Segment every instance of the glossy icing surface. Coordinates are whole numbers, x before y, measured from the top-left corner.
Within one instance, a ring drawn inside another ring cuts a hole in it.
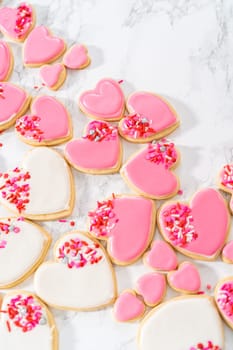
[[[145,306],[143,302],[135,295],[131,292],[129,291],[125,291],[119,296],[114,305],[114,316],[118,322],[125,322],[139,318],[144,312],[145,310]]]
[[[9,73],[9,71],[11,68],[11,54],[10,49],[7,43],[2,40],[0,40],[0,81],[2,81],[6,79]]]
[[[136,288],[138,293],[142,296],[146,304],[153,305],[155,305],[159,303],[162,299],[166,291],[166,280],[164,276],[164,275],[155,272],[153,273],[149,273],[145,274],[138,279]]]
[[[201,281],[199,272],[196,266],[191,263],[187,262],[183,262],[179,267],[177,271],[171,272],[169,273],[168,278],[170,285],[175,289],[193,293],[193,292],[197,292],[200,289],[201,285]]]
[[[233,241],[228,242],[226,245],[225,245],[223,250],[222,253],[223,258],[227,259],[229,262],[233,262]]]
[[[170,246],[169,244],[163,241],[154,241],[152,244],[151,250],[145,255],[145,261],[147,265],[152,268],[163,271],[170,271],[176,269],[176,268],[178,264],[178,260],[176,255],[174,251]]]
[[[64,55],[63,62],[66,67],[70,69],[79,69],[88,64],[89,62],[88,52],[85,46],[84,45],[76,44],[77,45],[72,46],[66,54]]]
[[[40,68],[40,76],[43,82],[46,86],[51,87],[55,86],[58,82],[61,74],[63,72],[64,66],[60,63],[56,63],[52,65],[46,65]]]

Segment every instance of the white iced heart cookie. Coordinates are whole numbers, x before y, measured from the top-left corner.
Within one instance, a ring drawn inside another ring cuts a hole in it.
[[[105,251],[103,247],[95,240],[91,238],[86,234],[82,232],[72,232],[63,236],[55,245],[54,252],[55,262],[50,261],[42,264],[35,273],[34,285],[37,295],[48,304],[59,309],[65,309],[87,311],[101,308],[111,304],[115,301],[116,295],[116,281],[114,271]]]
[[[73,179],[69,167],[63,158],[59,153],[46,147],[39,147],[28,152],[24,158],[20,168],[18,167],[13,170],[6,173],[0,174],[0,202],[14,212],[28,218],[36,220],[47,220],[59,218],[70,215],[73,208],[74,202]]]
[[[203,349],[224,349],[224,336],[222,323],[217,311],[211,298],[204,296],[193,296],[191,297],[181,297],[175,298],[156,307],[145,317],[141,324],[138,335],[139,349],[142,350],[152,350],[156,349],[161,350],[167,350],[171,349],[176,350],[197,350],[202,348],[197,346],[201,344]]]
[[[9,217],[11,218],[0,218],[0,288],[9,288],[14,286],[26,279],[32,273],[33,273],[44,258],[50,245],[51,239],[48,233],[40,226],[31,222],[17,218]]]
[[[19,350],[58,350],[58,339],[56,327],[52,316],[44,304],[34,295],[24,291],[15,291],[5,295],[2,299],[0,298],[1,309],[0,318],[0,339],[1,349],[8,350],[16,349]]]

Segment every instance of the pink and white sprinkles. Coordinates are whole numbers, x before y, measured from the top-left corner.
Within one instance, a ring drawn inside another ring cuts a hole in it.
[[[208,340],[207,345],[202,344],[204,343],[199,343],[195,346],[190,347],[190,349],[188,350],[221,350],[221,349],[218,345],[214,345],[210,340],[209,342]]]
[[[156,164],[164,164],[164,165],[166,169],[170,167],[175,163],[176,163],[178,155],[177,154],[174,143],[169,141],[165,139],[163,139],[158,142],[153,142],[148,144],[148,151],[146,157],[146,159]]]
[[[198,235],[194,228],[192,212],[189,206],[177,202],[177,203],[172,205],[168,208],[167,208],[162,212],[162,216],[163,224],[168,232],[168,238],[172,241],[174,245],[183,247],[190,243],[198,238]]]
[[[115,140],[117,136],[117,128],[112,126],[109,124],[105,122],[99,121],[92,121],[88,126],[88,133],[83,138],[91,141],[100,142],[104,140],[107,141],[111,140]]]
[[[155,128],[154,130],[151,126],[152,121],[147,118],[146,117],[139,114],[130,114],[132,115],[125,116],[123,120],[122,127],[124,136],[125,135],[127,135],[135,139],[140,138],[145,138],[151,135],[156,133]]]
[[[14,30],[17,35],[18,38],[20,38],[30,27],[32,23],[32,8],[24,3],[23,3],[17,7],[17,17]]]
[[[20,328],[24,332],[32,331],[36,327],[39,325],[46,325],[47,321],[43,313],[42,307],[35,300],[33,296],[29,295],[30,296],[24,295],[18,295],[15,297],[11,298],[7,305],[7,309],[1,312],[8,314],[9,321],[7,321],[7,326],[9,331],[11,331],[11,322],[15,326]]]
[[[223,170],[221,174],[221,184],[225,187],[233,191],[233,164],[230,165],[228,164],[223,167]]]
[[[15,224],[13,220],[13,223],[11,219],[8,219],[9,223],[4,222],[0,222],[0,238],[4,235],[9,235],[7,234],[13,233],[18,234],[20,232],[20,228],[16,225]],[[0,239],[0,249],[2,248],[6,248],[7,244],[7,241],[4,239]],[[16,220],[18,221],[22,219],[20,218]]]
[[[97,209],[88,213],[88,215],[90,219],[90,232],[96,236],[99,237],[108,237],[111,231],[115,226],[118,221],[118,217],[117,219],[115,212],[114,214],[114,209],[113,200],[108,200],[101,202],[97,202]]]
[[[217,299],[218,304],[220,308],[224,313],[227,317],[232,318],[233,316],[233,283],[231,282],[225,282],[221,287],[218,292]]]
[[[25,210],[26,206],[29,202],[30,191],[30,187],[28,181],[31,177],[29,172],[25,172],[19,169],[20,168],[15,168],[12,172],[8,173],[0,173],[0,189],[2,198],[8,201],[9,203],[14,205],[19,213]]]
[[[26,115],[22,117],[18,119],[17,119],[15,127],[18,133],[27,138],[35,140],[41,142],[43,138],[43,131],[39,128],[41,118],[38,116],[32,115],[34,116]]]
[[[81,268],[87,265],[91,265],[96,264],[102,260],[103,256],[100,247],[98,243],[92,242],[91,244],[84,240],[79,238],[74,238],[65,242],[59,249],[59,254],[57,258],[65,264],[67,264],[68,268],[72,269],[73,268]]]

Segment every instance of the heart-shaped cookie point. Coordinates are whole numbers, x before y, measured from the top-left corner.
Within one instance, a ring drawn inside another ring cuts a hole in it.
[[[233,329],[233,277],[229,277],[219,281],[215,289],[215,301],[217,305],[219,311],[221,315],[229,327]]]
[[[51,239],[47,232],[41,227],[20,217],[18,218],[10,217],[8,218],[0,218],[0,288],[10,288],[20,283],[30,276],[31,273],[34,272],[45,256],[50,245]]]
[[[21,290],[17,290],[4,295],[1,299],[0,328],[0,340],[3,347],[4,345],[4,350],[10,350],[14,349],[23,350],[56,350],[58,345],[58,336],[54,319],[52,315],[44,304],[34,294]]]
[[[79,99],[79,106],[81,110],[91,118],[109,121],[119,120],[122,116],[124,112],[124,96],[122,91],[118,83],[112,79],[107,78],[99,81],[96,86],[95,90],[90,90],[82,93]]]
[[[169,134],[179,126],[179,119],[176,112],[170,104],[161,97],[152,93],[146,92],[135,92],[127,99],[127,108],[130,114],[125,116],[119,123],[119,131],[122,137],[123,137],[129,141],[141,143],[151,141],[155,139],[159,139]]]
[[[9,77],[10,77],[14,62],[13,57],[10,46],[5,41],[1,40],[0,41],[0,81],[7,81]]]
[[[144,350],[158,349],[165,350],[171,349],[178,350],[184,349],[195,350],[203,349],[214,350],[224,349],[224,331],[222,323],[213,301],[209,296],[183,296],[171,299],[163,303],[151,310],[141,322],[138,334],[138,345],[139,349]]]
[[[152,307],[155,306],[161,302],[165,295],[166,291],[166,280],[164,276],[164,275],[154,272],[152,273],[148,273],[142,276],[138,279],[136,289],[137,293],[141,295],[143,297],[144,301],[147,305]]]
[[[143,149],[130,158],[124,165],[121,170],[121,174],[130,187],[143,196],[154,199],[165,199],[175,195],[179,189],[179,181],[171,169],[176,166],[179,158],[178,152],[173,142],[163,139],[155,143],[150,143]]]
[[[31,105],[31,115],[25,115],[20,118],[16,121],[15,129],[17,134],[20,138],[23,141],[34,146],[40,146],[47,145],[45,146],[56,145],[65,142],[72,137],[72,125],[70,116],[63,104],[52,96],[44,96],[46,95],[35,98]]]
[[[7,36],[13,40],[21,42],[24,41],[27,36],[34,26],[35,20],[34,12],[32,6],[24,3],[22,3],[16,8],[2,7],[0,10],[0,30]]]
[[[88,57],[88,52],[87,48],[83,45],[79,44],[75,44],[68,50],[64,56],[63,61],[63,63],[67,68],[72,69],[82,69],[86,67],[90,64],[91,61],[89,55]]]
[[[232,197],[231,198],[229,205],[231,213],[232,215],[233,213],[233,164],[228,164],[224,165],[220,172],[218,179],[218,187],[225,192],[230,193]]]
[[[54,255],[55,261],[46,262],[39,267],[35,274],[34,284],[37,295],[48,304],[59,309],[64,309],[88,311],[102,308],[113,303],[116,297],[116,281],[113,268],[103,247],[95,240],[85,233],[76,231],[66,234],[56,243],[54,250]]]
[[[22,115],[27,109],[31,99],[27,92],[19,87],[11,83],[7,82],[0,82],[0,131],[4,130],[13,125],[16,119]]]
[[[198,191],[191,200],[190,205],[179,202],[169,202],[163,205],[160,209],[158,217],[158,222],[160,231],[165,240],[167,241],[175,248],[183,254],[197,259],[212,260],[218,256],[226,240],[228,234],[230,222],[229,215],[225,201],[219,192],[211,188],[208,188]]]
[[[0,174],[0,202],[9,209],[27,218],[37,220],[49,220],[68,216],[72,211],[74,204],[73,178],[70,170],[67,164],[61,155],[57,152],[46,147],[39,147],[28,152],[23,160],[21,167],[8,172]]]
[[[121,145],[118,133],[117,128],[106,122],[98,121],[92,121],[87,126],[86,133],[83,138],[70,141],[66,146],[65,151],[65,156],[68,162],[76,169],[82,172],[97,174],[105,174],[118,172],[121,165],[122,155]]]
[[[153,241],[151,248],[151,250],[147,252],[144,256],[144,263],[150,267],[156,270],[167,272],[168,271],[175,270],[178,264],[178,260],[176,255],[174,251],[169,244],[163,241]]]
[[[113,262],[119,265],[127,265],[132,263],[139,259],[149,245],[153,237],[155,228],[155,216],[156,214],[154,202],[139,196],[135,196],[113,195],[113,197],[101,202],[98,201],[96,209],[88,213],[90,223],[89,227],[89,231],[91,234],[99,239],[108,240],[107,251]]]
[[[127,322],[136,320],[142,317],[145,311],[145,304],[137,297],[135,292],[132,290],[124,290],[118,297],[114,305],[113,314],[115,318],[118,322]]]
[[[40,72],[40,77],[44,85],[48,87],[48,88],[52,90],[56,90],[60,88],[60,87],[64,82],[66,78],[66,70],[63,64],[59,63],[56,63],[52,65],[45,65],[41,67]]]
[[[179,267],[177,271],[169,272],[167,277],[169,285],[175,290],[180,292],[189,293],[197,293],[200,289],[201,285],[201,281],[199,272],[197,268],[194,264],[187,262],[183,262],[183,263],[179,265]]]
[[[232,264],[233,262],[233,240],[229,242],[224,246],[224,247],[222,251],[222,258],[224,262]]]
[[[44,26],[38,26],[33,29],[27,38],[24,44],[23,54],[24,64],[27,66],[37,67],[47,63],[50,63],[54,61],[62,55],[66,48],[64,41],[60,38],[52,36],[48,29]]]

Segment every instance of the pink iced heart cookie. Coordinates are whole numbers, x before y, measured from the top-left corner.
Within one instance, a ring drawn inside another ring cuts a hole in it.
[[[24,64],[27,66],[37,67],[47,63],[49,63],[55,60],[62,55],[65,50],[66,46],[63,39],[56,37],[52,36],[48,29],[44,26],[38,26],[33,29],[26,40],[24,44],[24,51],[23,49],[24,57]]]
[[[218,283],[215,289],[215,300],[219,311],[221,315],[229,327],[233,329],[233,277],[228,277],[218,282]]]
[[[220,172],[218,180],[218,184],[219,188],[225,192],[230,193],[231,195],[231,199],[229,205],[231,213],[233,214],[233,164],[226,164],[228,165],[224,165]]]
[[[118,83],[112,79],[107,79],[107,78],[99,81],[94,90],[90,90],[85,92],[80,96],[79,101],[79,105],[81,110],[90,117],[95,119],[99,119],[109,121],[119,120],[121,118],[124,111],[124,96],[122,91]]]
[[[152,268],[156,270],[168,272],[167,271],[175,270],[178,264],[178,260],[176,255],[174,251],[169,244],[163,241],[154,241],[152,244],[151,250],[145,254],[144,259],[145,264]]]
[[[66,70],[63,64],[59,63],[54,63],[56,64],[42,66],[40,70],[40,76],[43,83],[46,86],[52,90],[57,90],[62,85],[66,78]]]
[[[187,293],[197,293],[200,289],[201,285],[201,281],[199,272],[195,265],[191,263],[187,262],[183,262],[183,263],[179,265],[179,267],[177,271],[169,272],[167,278],[168,278],[168,282],[171,287],[177,291]]]
[[[148,144],[147,147],[140,151],[129,159],[124,165],[121,170],[121,174],[128,184],[138,193],[153,199],[163,199],[168,198],[176,194],[179,189],[179,181],[171,169],[176,166],[179,157],[175,144],[163,138],[161,141],[154,143]]]
[[[64,64],[67,68],[72,69],[82,69],[86,67],[90,64],[90,58],[88,55],[88,51],[86,47],[84,45],[76,44],[70,48],[64,56],[63,61]]]
[[[109,199],[102,202],[97,202],[97,207],[95,210],[88,213],[90,224],[89,229],[90,233],[99,239],[108,240],[107,250],[113,262],[119,265],[125,265],[130,264],[139,259],[150,243],[152,238],[153,238],[155,226],[155,207],[153,201],[141,197],[133,196],[117,196],[113,195],[112,199]]]
[[[34,26],[35,18],[32,6],[22,3],[16,8],[4,7],[0,9],[0,30],[7,36],[12,39],[16,41],[20,41],[20,42],[24,41],[27,36]]]
[[[16,121],[15,129],[18,135],[23,141],[27,143],[36,146],[47,145],[54,145],[62,143],[68,140],[72,137],[72,129],[71,120],[69,115],[66,109],[63,104],[53,97],[44,95],[36,98],[33,102],[31,106],[31,115],[27,115],[23,116]]]
[[[161,97],[152,93],[146,92],[135,92],[127,99],[127,108],[130,114],[125,116],[119,123],[119,131],[122,136],[129,141],[136,142],[146,142],[163,137],[169,134],[177,128],[179,124],[179,119],[175,111],[171,105]]]
[[[75,168],[80,171],[90,173],[99,174],[113,173],[118,172],[119,168],[120,168],[122,156],[121,145],[118,134],[117,128],[106,122],[98,121],[92,121],[87,125],[86,134],[82,139],[72,140],[66,145],[65,152],[65,156],[69,163]]]
[[[142,276],[138,279],[136,289],[137,293],[141,295],[143,298],[145,303],[149,306],[153,307],[160,303],[164,297],[166,292],[166,280],[164,276],[164,275],[157,273],[153,272],[155,273],[148,273]]]
[[[114,305],[113,313],[115,318],[118,322],[127,322],[136,320],[142,317],[145,311],[145,306],[143,302],[138,298],[133,290],[126,290],[120,294]]]
[[[10,83],[5,82],[1,82],[0,85],[0,131],[5,129],[13,125],[16,119],[24,113],[28,107],[31,98],[29,96],[26,91],[15,85]]]
[[[159,229],[165,240],[167,240],[172,246],[185,255],[199,259],[212,260],[218,256],[224,244],[228,234],[230,220],[225,201],[218,191],[210,188],[206,188],[196,193],[189,205],[178,202],[172,202],[164,204],[159,211],[158,219]]]
[[[1,40],[0,41],[0,81],[7,81],[10,75],[13,67],[13,56],[10,47],[5,41]]]
[[[229,263],[233,263],[233,241],[231,241],[227,243],[224,247],[222,251],[222,258],[224,262]]]

